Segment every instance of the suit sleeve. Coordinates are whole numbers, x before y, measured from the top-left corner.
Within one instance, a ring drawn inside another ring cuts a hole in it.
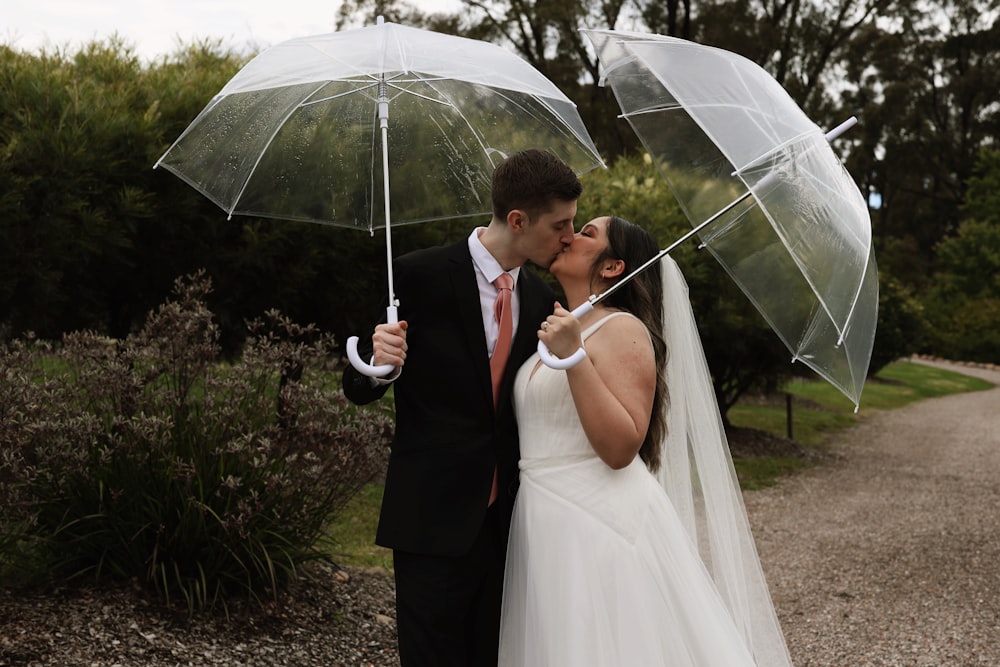
[[[361,373],[348,363],[342,375],[342,386],[345,396],[353,403],[357,405],[365,405],[380,399],[387,391],[391,383],[387,382],[373,382],[371,378]],[[358,354],[363,359],[370,359],[374,352],[370,332],[367,337],[358,339]],[[385,314],[387,301],[383,298],[382,318],[368,330],[372,333],[377,324],[385,323],[387,319]]]
[[[352,402],[358,405],[365,405],[380,399],[386,392],[391,383],[374,383],[369,377],[362,374],[348,364],[342,375],[342,385],[345,396]],[[370,341],[367,350],[362,350],[359,345],[359,355],[363,358],[372,356]]]

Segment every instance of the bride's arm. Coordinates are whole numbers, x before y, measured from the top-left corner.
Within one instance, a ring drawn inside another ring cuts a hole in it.
[[[583,429],[596,453],[609,466],[616,469],[626,467],[638,453],[648,428],[655,389],[655,361],[647,332],[639,321],[631,317],[616,317],[609,320],[587,339],[587,356],[580,363],[566,371],[571,391]]]

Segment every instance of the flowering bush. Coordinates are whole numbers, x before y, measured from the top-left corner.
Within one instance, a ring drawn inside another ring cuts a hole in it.
[[[361,410],[349,404],[337,387],[332,338],[309,326],[298,326],[274,311],[250,325],[251,335],[240,361],[229,364],[219,360],[218,330],[204,301],[211,284],[201,273],[176,282],[174,297],[149,315],[143,330],[121,342],[85,332],[67,335],[58,347],[27,337],[0,350],[0,566],[9,569],[29,563],[66,578],[85,575],[135,578],[169,598],[181,596],[191,609],[213,606],[231,594],[274,592],[306,561],[317,557],[330,520],[362,486],[383,471],[392,429],[392,417],[379,408]]]

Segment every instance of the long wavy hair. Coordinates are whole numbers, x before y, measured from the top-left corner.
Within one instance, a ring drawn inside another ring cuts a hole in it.
[[[668,351],[663,335],[663,292],[661,263],[657,262],[632,279],[604,300],[605,305],[627,311],[637,317],[646,327],[651,337],[656,362],[656,384],[650,421],[639,455],[651,471],[655,472],[660,467],[662,443],[667,433],[666,410],[669,399],[664,372]],[[607,228],[608,246],[595,261],[591,271],[591,286],[617,283],[600,277],[600,264],[608,259],[621,260],[626,264],[620,280],[645,263],[660,251],[654,238],[643,228],[624,219],[611,215]]]

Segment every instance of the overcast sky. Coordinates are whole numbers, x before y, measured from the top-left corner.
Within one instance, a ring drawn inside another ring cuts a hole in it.
[[[105,38],[116,32],[127,40],[139,56],[147,60],[172,53],[180,41],[186,44],[203,37],[220,38],[225,46],[241,50],[247,45],[266,47],[290,38],[333,31],[339,4],[337,0],[1,0],[3,8],[0,12],[0,42],[28,51],[67,46],[71,49],[91,40]],[[458,0],[416,0],[415,4],[425,10],[454,9]]]

